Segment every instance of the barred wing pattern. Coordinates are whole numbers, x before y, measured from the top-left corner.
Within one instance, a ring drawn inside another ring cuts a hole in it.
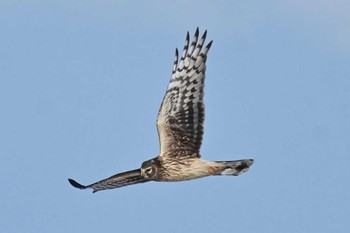
[[[136,170],[129,171],[117,174],[110,177],[89,185],[85,186],[79,183],[72,179],[68,179],[71,185],[77,188],[82,189],[92,188],[94,193],[98,191],[109,189],[112,189],[121,187],[134,184],[147,182],[151,180],[146,179],[141,175],[141,171],[140,169],[136,169]]]
[[[211,41],[205,46],[207,31],[204,32],[203,36],[199,39],[199,29],[197,28],[191,43],[188,31],[185,43],[181,58],[176,48],[175,57],[171,78],[161,105],[159,111],[157,119],[157,127],[160,145],[160,153],[158,157],[143,162],[140,169],[133,170],[117,174],[110,177],[86,186],[79,183],[72,179],[68,179],[71,185],[77,188],[82,189],[92,188],[94,193],[101,190],[118,188],[129,185],[151,181],[178,181],[189,180],[214,175],[231,175],[236,176],[247,171],[253,163],[252,159],[229,161],[211,161],[200,159],[200,149],[204,131],[203,127],[205,115],[204,106],[204,87],[207,55],[213,42]]]
[[[205,41],[207,32],[206,30],[198,43],[199,30],[197,29],[190,47],[189,44],[190,37],[188,31],[187,34],[185,44],[180,61],[178,63],[178,50],[176,49],[173,69],[171,79],[166,91],[165,95],[158,114],[157,123],[158,134],[160,143],[160,156],[189,156],[200,157],[199,151],[202,143],[203,134],[204,112],[204,103],[203,99],[204,91],[204,85],[207,55],[213,41],[211,41],[203,48]]]

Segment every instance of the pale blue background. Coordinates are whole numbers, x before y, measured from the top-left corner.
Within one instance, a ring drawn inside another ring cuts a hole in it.
[[[232,1],[32,1],[1,0],[0,6],[0,232],[32,233],[43,232],[57,233],[68,232],[237,232],[243,233],[350,232],[350,4],[348,0]],[[214,43],[209,54],[206,85],[206,116],[204,142],[201,152],[204,158],[214,160],[253,158],[257,161],[249,172],[239,177],[214,177],[179,183],[149,183],[93,194],[89,191],[80,191],[70,186],[66,178],[74,178],[85,184],[96,181],[122,171],[138,168],[142,162],[157,155],[158,143],[155,120],[171,71],[175,47],[182,48],[187,30],[192,34],[198,25],[202,31],[208,28],[208,41],[213,39]]]

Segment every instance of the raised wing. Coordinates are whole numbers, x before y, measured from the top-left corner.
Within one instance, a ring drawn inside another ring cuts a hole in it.
[[[123,187],[129,185],[146,182],[151,180],[146,179],[141,175],[141,171],[140,169],[136,169],[136,170],[129,171],[117,174],[112,176],[108,178],[86,186],[80,184],[74,180],[72,179],[68,179],[71,185],[75,187],[76,188],[83,189],[92,188],[94,193],[98,191]]]
[[[168,86],[159,111],[157,121],[157,127],[160,144],[160,156],[193,156],[200,157],[199,152],[201,145],[203,136],[204,110],[204,103],[203,99],[204,91],[204,85],[207,54],[212,44],[212,40],[203,48],[207,33],[206,30],[198,43],[199,30],[197,29],[190,47],[189,44],[190,37],[188,31],[187,34],[185,44],[180,61],[178,63],[178,50],[176,49],[174,64],[171,79]]]

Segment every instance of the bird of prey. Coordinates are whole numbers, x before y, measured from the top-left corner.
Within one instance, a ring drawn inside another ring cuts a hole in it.
[[[205,31],[200,40],[198,27],[191,43],[188,31],[185,42],[181,58],[176,48],[171,78],[169,83],[158,114],[157,121],[157,125],[160,147],[160,152],[158,156],[142,163],[141,168],[117,174],[110,177],[86,186],[80,184],[72,179],[68,179],[71,185],[80,189],[84,189],[91,188],[95,192],[108,189],[112,189],[134,184],[152,181],[181,181],[194,179],[214,175],[229,175],[236,176],[247,171],[254,161],[249,159],[230,161],[210,161],[201,159],[200,152],[200,148],[202,143],[204,118],[205,114],[203,97],[207,55],[213,41],[211,41],[204,47],[207,31]]]

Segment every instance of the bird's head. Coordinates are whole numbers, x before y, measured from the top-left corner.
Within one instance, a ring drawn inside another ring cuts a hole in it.
[[[149,179],[153,179],[153,180],[157,179],[158,175],[159,167],[160,167],[160,163],[158,159],[159,158],[153,158],[153,159],[143,162],[141,168],[141,175],[146,178]]]

